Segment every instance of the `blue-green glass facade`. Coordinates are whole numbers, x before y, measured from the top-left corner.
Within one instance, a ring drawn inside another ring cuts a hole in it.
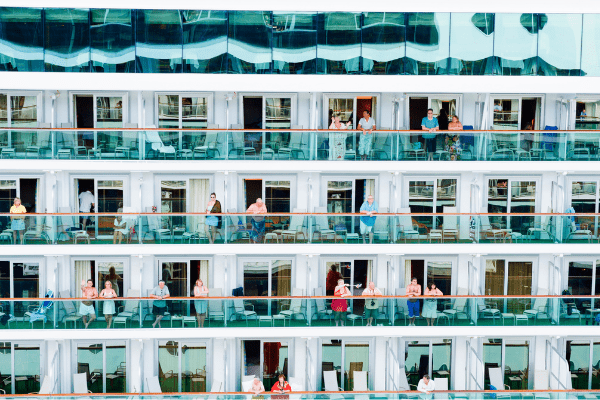
[[[223,11],[213,10],[179,10],[16,8],[2,7],[0,11],[0,71],[114,72],[119,73],[210,73],[257,74],[486,75],[600,76],[600,14],[471,13],[334,12]]]

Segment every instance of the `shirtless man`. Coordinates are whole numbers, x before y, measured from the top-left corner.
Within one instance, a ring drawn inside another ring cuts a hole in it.
[[[418,299],[414,299],[415,296],[420,296],[422,292],[421,287],[417,282],[417,278],[413,277],[410,284],[406,287],[406,295],[410,298],[407,302],[409,317],[409,326],[415,326],[415,318],[419,316],[419,312],[420,304]]]
[[[83,323],[87,329],[89,325],[96,317],[92,299],[98,298],[98,293],[97,289],[93,285],[93,281],[89,278],[87,282],[83,279],[81,283],[82,297],[88,300],[82,301],[80,305],[79,312],[83,317]],[[90,317],[89,321],[87,320],[88,314]]]

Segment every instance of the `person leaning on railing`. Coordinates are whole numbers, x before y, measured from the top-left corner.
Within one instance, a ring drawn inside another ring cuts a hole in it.
[[[18,244],[18,240],[23,241],[23,232],[25,229],[24,216],[11,216],[11,229],[13,232],[13,238],[14,244]],[[10,214],[24,214],[27,212],[25,207],[21,203],[21,199],[17,197],[14,200],[14,205],[10,209]]]
[[[250,233],[250,237],[254,243],[260,243],[265,232],[265,216],[253,216],[251,222],[253,229]],[[261,198],[257,198],[255,203],[251,205],[248,208],[246,212],[254,214],[265,214],[268,212],[266,206]]]
[[[439,124],[437,119],[433,115],[433,109],[427,109],[427,116],[422,119],[421,126],[423,131],[427,131],[429,133],[423,133],[422,136],[425,142],[425,149],[427,153],[427,160],[433,160],[433,155],[436,150],[436,133],[439,129]]]
[[[450,160],[460,160],[460,152],[462,149],[462,147],[459,134],[455,133],[448,132],[445,137],[445,151],[448,152],[450,156]],[[463,126],[456,115],[452,115],[452,121],[448,125],[448,131],[459,131],[463,130]]]

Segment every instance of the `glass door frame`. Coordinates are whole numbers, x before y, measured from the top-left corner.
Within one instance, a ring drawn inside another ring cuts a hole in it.
[[[482,205],[482,209],[485,209],[486,214],[489,206],[489,193],[490,185],[489,187],[490,180],[507,180],[507,196],[506,203],[507,213],[511,213],[512,191],[512,186],[513,182],[535,182],[535,208],[534,213],[540,213],[541,201],[540,195],[542,187],[542,177],[538,175],[525,176],[511,175],[502,176],[500,175],[484,175],[484,189]],[[507,229],[512,229],[510,225],[511,218],[506,216]],[[534,219],[543,218],[538,216],[532,216]]]
[[[437,100],[448,101],[455,100],[456,104],[457,115],[460,121],[462,121],[463,113],[463,101],[464,93],[406,93],[406,97],[407,101],[404,101],[404,119],[405,123],[404,126],[410,126],[410,102],[409,100],[411,97],[425,99],[423,98],[427,98],[428,102],[428,108],[432,108],[432,100]],[[423,115],[423,117],[427,117],[427,115]],[[437,118],[437,114],[433,116]]]
[[[154,344],[153,348],[154,352],[154,360],[157,360],[154,364],[154,371],[158,377],[159,357],[159,347],[161,341],[174,341],[178,343],[178,390],[181,394],[182,382],[182,351],[183,345],[190,343],[197,345],[204,345],[206,349],[206,386],[207,394],[210,390],[208,382],[212,383],[213,370],[211,361],[212,357],[211,351],[214,340],[213,338],[199,339],[201,338],[187,338],[177,337],[173,339],[154,339]]]
[[[518,100],[519,104],[518,115],[518,128],[514,131],[521,131],[520,127],[522,122],[522,103],[523,99],[527,99],[538,98],[540,99],[540,110],[539,108],[540,120],[538,124],[539,129],[543,129],[545,122],[545,111],[546,95],[542,93],[541,94],[535,93],[529,94],[490,94],[489,99],[490,107],[488,107],[490,126],[490,130],[494,130],[493,128],[494,108],[494,104],[495,100]],[[484,129],[487,127],[481,127]]]
[[[594,293],[600,293],[600,288],[596,287],[596,282],[600,281],[600,276],[597,275],[600,273],[600,256],[565,256],[562,268],[562,275],[565,279],[561,279],[561,291],[567,289],[568,291],[569,281],[569,264],[573,262],[590,263],[592,270],[592,276],[591,278],[592,282],[591,291],[590,295],[594,296]],[[600,304],[600,300],[591,299],[591,308],[596,308],[593,306]],[[582,317],[586,317],[583,314]]]
[[[334,175],[324,174],[320,176],[321,199],[320,206],[327,208],[328,192],[328,182],[333,181],[352,181],[352,213],[356,213],[359,212],[355,209],[356,193],[356,180],[364,180],[373,179],[375,184],[374,187],[375,200],[380,205],[379,194],[379,174],[367,175]],[[361,201],[364,202],[365,198]]]
[[[106,393],[106,379],[107,372],[106,368],[107,362],[106,346],[112,344],[109,342],[124,342],[125,346],[126,371],[125,380],[125,393],[129,392],[129,388],[131,367],[130,365],[131,355],[130,339],[100,339],[96,340],[88,339],[76,339],[71,341],[72,351],[73,356],[71,357],[72,363],[71,365],[73,373],[78,373],[78,357],[78,349],[80,345],[91,345],[100,344],[102,345],[103,363],[103,372],[102,376],[103,382],[103,393]]]
[[[123,195],[123,207],[130,207],[130,175],[120,174],[109,175],[81,174],[70,174],[69,178],[70,184],[70,197],[74,202],[72,209],[74,214],[79,212],[79,202],[78,198],[79,194],[76,189],[75,180],[94,180],[94,192],[95,210],[94,214],[98,214],[98,181],[122,181],[123,183],[122,189]],[[96,216],[95,233],[96,238],[102,238],[106,239],[112,237],[109,235],[105,235],[99,236],[98,231],[98,221],[101,215]]]
[[[323,104],[322,129],[327,130],[331,123],[329,116],[329,99],[353,99],[353,125],[351,129],[356,129],[360,120],[363,117],[357,115],[357,101],[359,97],[370,97],[375,98],[376,105],[374,110],[372,110],[371,115],[375,120],[377,129],[381,129],[380,126],[383,126],[379,120],[381,107],[381,101],[382,93],[372,92],[362,92],[336,93],[328,92],[323,94]]]
[[[99,263],[107,263],[114,262],[123,264],[123,289],[126,291],[132,288],[132,284],[130,262],[130,257],[118,256],[71,256],[70,259],[69,281],[71,282],[70,288],[72,297],[81,297],[81,293],[80,282],[74,282],[75,261],[94,261],[95,265],[95,276],[92,277],[95,283],[95,287],[99,294],[104,288],[102,282],[99,282]],[[100,314],[98,314],[96,319],[103,320],[104,316]],[[126,293],[119,293],[119,298],[126,297]],[[95,307],[96,313],[98,313],[98,307]]]
[[[592,390],[593,376],[593,362],[595,361],[593,357],[594,355],[594,344],[597,343],[594,338],[590,338],[566,337],[564,340],[564,347],[563,345],[564,353],[564,357],[566,361],[567,342],[572,341],[581,342],[585,342],[589,347],[589,353],[588,374],[588,390]],[[597,340],[600,342],[600,340],[596,339]]]
[[[266,181],[290,181],[290,213],[296,208],[297,202],[296,190],[297,188],[297,174],[272,174],[242,173],[237,173],[238,185],[238,200],[237,204],[239,205],[238,212],[245,212],[247,208],[245,205],[245,199],[246,195],[245,188],[245,180],[262,180],[262,198],[266,205]],[[255,199],[251,199],[252,203],[254,203]],[[273,212],[267,209],[268,213]]]
[[[266,123],[266,98],[288,98],[291,100],[290,113],[290,126],[297,125],[298,115],[298,93],[290,92],[242,92],[238,94],[238,120],[240,125],[244,126],[244,106],[243,97],[262,97],[262,123],[263,129],[265,129]],[[262,135],[262,143],[263,149],[266,144],[266,135]]]
[[[499,335],[495,336],[491,335],[481,336],[480,347],[478,351],[484,364],[485,369],[485,364],[483,348],[484,341],[491,339],[502,339],[502,348],[501,353],[502,359],[502,363],[501,367],[503,380],[504,381],[506,361],[506,342],[521,341],[528,341],[528,387],[533,386],[533,379],[530,378],[532,370],[535,373],[534,367],[535,363],[536,336],[524,337],[517,336],[513,337],[503,337]]]
[[[459,270],[458,263],[458,255],[443,256],[437,255],[405,255],[401,256],[400,261],[405,270],[406,261],[417,260],[424,260],[424,277],[422,285],[422,290],[423,294],[427,284],[427,271],[429,262],[450,262],[452,266],[451,269],[451,293],[444,293],[444,296],[449,295],[455,295],[459,287],[462,288],[458,283]],[[399,288],[404,288],[411,282],[405,282],[406,271],[400,278]],[[465,289],[468,289],[469,282],[466,283]]]
[[[161,91],[159,92],[154,92],[155,110],[155,116],[154,121],[155,127],[159,128],[159,96],[163,95],[166,96],[179,96],[178,107],[179,111],[178,128],[160,128],[160,129],[173,131],[182,129],[183,115],[182,98],[187,97],[207,98],[207,124],[211,124],[214,119],[214,96],[215,92],[194,92],[172,91]],[[180,144],[182,139],[181,137],[182,133],[180,130]]]
[[[402,188],[401,203],[403,208],[410,208],[409,198],[410,192],[410,182],[419,181],[429,181],[433,180],[435,190],[434,191],[432,199],[433,205],[433,213],[436,213],[438,196],[437,192],[438,186],[438,180],[449,180],[453,179],[456,180],[455,197],[455,206],[460,213],[461,189],[461,174],[457,175],[446,176],[434,175],[403,175]],[[432,229],[437,229],[436,219],[432,215],[433,220]]]
[[[20,96],[29,97],[36,96],[37,99],[36,104],[37,123],[38,127],[43,120],[44,113],[42,109],[43,99],[43,91],[22,91],[0,90],[0,94],[5,94],[7,97],[7,128],[0,128],[0,129],[4,129],[12,127],[12,111],[10,97],[16,97]],[[8,132],[9,138],[9,143],[12,143],[11,132]]]
[[[487,255],[481,257],[481,263],[482,273],[480,273],[480,283],[481,293],[486,294],[485,279],[486,281],[486,266],[487,260],[504,260],[505,265],[504,276],[504,282],[503,295],[507,295],[509,275],[509,263],[514,262],[532,262],[531,293],[531,295],[537,295],[538,286],[539,258],[540,257],[528,255],[518,256],[520,255]],[[506,312],[509,299],[504,298],[502,303],[504,308],[501,312]]]
[[[441,338],[443,337],[436,338],[428,337],[413,338],[409,336],[402,336],[398,338],[399,340],[399,354],[407,355],[408,343],[416,340],[418,342],[428,342],[429,348],[429,353],[428,374],[433,381],[433,347],[435,339],[443,342],[444,339],[451,339],[451,357],[450,378],[448,382],[449,388],[450,389],[454,386],[453,382],[455,375],[452,370],[456,363],[456,337]],[[406,373],[406,364],[404,366],[404,373]],[[406,363],[406,358],[403,362]]]
[[[37,179],[38,181],[37,195],[35,211],[36,213],[40,213],[44,210],[47,210],[48,207],[45,206],[46,202],[45,189],[46,184],[45,175],[34,175],[21,174],[17,175],[0,175],[0,180],[12,181],[16,181],[16,197],[21,197],[21,186],[20,179]]]
[[[10,343],[11,347],[11,389],[13,393],[9,394],[14,394],[16,388],[15,375],[15,345],[20,346],[38,346],[40,353],[39,367],[40,375],[39,373],[40,378],[45,376],[46,354],[46,341],[42,340],[21,340],[13,341],[7,340],[6,342]],[[58,385],[61,384],[57,381]],[[40,380],[40,385],[42,383]]]
[[[273,290],[272,284],[273,270],[273,261],[290,261],[291,265],[290,292],[290,297],[295,287],[296,282],[295,275],[295,269],[296,260],[295,256],[265,256],[260,258],[248,256],[237,257],[237,272],[236,281],[240,283],[235,286],[244,288],[244,263],[268,263],[268,296],[264,296],[268,306],[268,315],[273,315],[272,308],[272,301],[268,301],[272,296],[271,294]],[[230,306],[232,306],[232,302]]]
[[[236,344],[238,355],[236,359],[236,370],[240,372],[240,377],[236,381],[235,385],[241,389],[241,381],[244,376],[244,360],[241,359],[243,354],[242,347],[244,341],[260,341],[260,379],[263,383],[264,369],[264,343],[286,343],[288,350],[288,376],[285,377],[286,381],[289,381],[289,377],[293,375],[295,369],[292,360],[292,355],[295,354],[295,343],[296,337],[268,337],[264,338],[236,338]],[[265,390],[268,394],[271,390],[271,387],[265,387]]]
[[[317,391],[322,391],[324,390],[321,384],[323,377],[322,363],[323,357],[323,339],[334,340],[339,340],[341,343],[341,366],[342,370],[341,377],[341,381],[337,383],[343,388],[344,386],[345,354],[345,347],[348,342],[357,342],[369,345],[369,358],[368,379],[367,384],[368,388],[372,388],[374,379],[371,372],[370,373],[375,361],[375,353],[374,349],[375,341],[375,337],[354,337],[330,338],[323,337],[318,339],[317,346],[318,344],[317,359],[319,361],[318,366]],[[387,364],[387,354],[385,362]]]
[[[600,210],[600,177],[592,175],[587,176],[583,175],[575,175],[571,176],[566,176],[566,204],[568,204],[568,207],[573,207],[573,184],[576,182],[588,182],[596,184],[596,190],[594,204],[594,213],[598,213]],[[594,217],[594,230],[591,235],[595,237],[600,237],[600,230],[598,227],[598,223],[600,222],[598,217]],[[582,132],[586,132],[584,129]]]
[[[357,259],[369,261],[371,262],[372,274],[373,280],[377,282],[377,256],[362,256],[358,255],[354,256],[336,256],[324,255],[320,257],[321,271],[318,282],[321,287],[325,288],[326,286],[327,273],[328,273],[327,263],[350,263],[351,267],[351,285],[355,284],[354,281],[354,264]],[[368,287],[363,286],[359,289],[362,291]],[[387,285],[386,287],[382,287],[382,289],[387,289]]]
[[[592,95],[578,94],[576,98],[571,100],[568,104],[569,104],[568,113],[569,118],[567,122],[567,130],[575,130],[576,125],[578,116],[576,114],[577,106],[577,102],[590,103],[600,102],[600,96],[596,95]],[[579,129],[578,131],[585,132],[589,130],[583,129]]]
[[[9,289],[10,291],[9,298],[15,298],[14,287],[14,264],[23,264],[27,263],[34,264],[38,263],[38,292],[40,297],[44,297],[46,293],[46,269],[45,265],[46,257],[40,257],[38,258],[29,256],[23,257],[15,256],[17,257],[0,257],[0,261],[9,262]],[[14,315],[14,308],[15,302],[10,302],[10,310],[4,311]],[[17,297],[20,299],[27,299],[25,298]],[[58,297],[56,293],[54,297]]]
[[[71,122],[73,128],[77,128],[77,122],[74,115],[75,107],[75,96],[93,96],[93,116],[94,128],[97,128],[97,97],[118,97],[122,98],[122,127],[129,122],[129,92],[108,92],[86,91],[68,91],[69,103],[69,119]],[[94,132],[94,147],[97,147],[97,132]]]

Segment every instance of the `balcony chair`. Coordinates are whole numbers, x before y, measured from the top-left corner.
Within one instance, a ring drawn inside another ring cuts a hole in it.
[[[283,315],[285,318],[290,320],[289,324],[291,327],[291,320],[294,318],[292,317],[301,315],[308,326],[308,321],[306,315],[306,313],[302,311],[303,307],[303,303],[304,299],[300,298],[293,298],[290,302],[287,310],[280,311],[279,315]],[[295,287],[292,291],[292,297],[299,296],[303,296],[303,290]]]
[[[290,216],[289,224],[287,225],[287,229],[273,231],[272,233],[281,234],[284,243],[287,238],[293,238],[295,244],[301,235],[304,241],[307,241],[307,235],[304,230],[307,215],[297,215],[301,213],[306,213],[305,209],[294,208],[293,211],[294,215]]]
[[[459,315],[463,315],[469,321],[469,317],[466,311],[467,307],[468,299],[466,298],[455,298],[452,303],[446,303],[446,307],[451,304],[451,308],[442,310],[445,315],[453,322],[457,319]],[[457,295],[467,295],[469,291],[465,288],[457,288]]]
[[[232,316],[241,316],[246,322],[247,327],[248,325],[248,317],[254,317],[258,322],[258,315],[254,310],[254,306],[250,304],[247,305],[253,308],[250,310],[246,310],[246,305],[242,299],[237,298],[233,300],[234,310],[235,310]]]
[[[406,299],[402,298],[395,298],[396,305],[395,303],[396,307],[394,315],[394,322],[397,316],[404,318],[404,324],[407,325],[408,311],[406,307]],[[395,288],[395,296],[406,296],[406,288]]]
[[[367,376],[368,372],[366,371],[354,371],[352,375],[353,375],[353,391],[369,391],[368,387]]]
[[[118,312],[113,320],[114,324],[120,323],[124,323],[127,328],[127,321],[134,321],[137,316],[139,320],[139,315],[140,299],[130,300],[124,300],[124,306],[120,306],[117,311]],[[128,289],[127,293],[127,297],[140,297],[140,290]]]
[[[443,215],[443,222],[442,231],[443,241],[445,241],[446,237],[452,237],[457,243],[459,240],[459,216],[455,215]],[[452,207],[444,206],[443,209],[444,214],[457,214],[457,207]]]
[[[391,130],[388,128],[381,128],[381,131],[374,131],[373,134],[375,137],[372,144],[372,149],[369,156],[371,160],[391,160],[390,156],[388,153],[387,149],[391,149],[391,137],[389,132],[380,132]]]
[[[448,391],[449,389],[449,385],[448,378],[435,378],[434,381],[435,387],[435,391]]]
[[[410,208],[401,208],[397,209],[397,214],[404,214],[397,216],[398,220],[397,228],[397,240],[399,240],[403,237],[406,243],[408,237],[416,235],[418,242],[419,240],[419,236],[418,225],[413,221]]]
[[[495,387],[497,391],[511,390],[511,389],[508,385],[504,384],[504,382],[503,373],[501,368],[489,368],[488,370],[490,381],[490,385]]]
[[[70,214],[72,215],[63,215],[59,216],[58,237],[59,240],[62,234],[66,235],[67,240],[73,240],[73,244],[77,244],[80,239],[90,244],[90,237],[86,230],[84,229],[82,224],[78,222],[77,223],[79,216],[71,213],[70,207],[59,207],[59,213],[64,214]]]
[[[354,327],[357,320],[361,320],[361,325],[365,325],[364,324],[365,319],[364,310],[362,314],[355,314],[353,311],[353,307],[354,305],[348,307],[348,312],[347,317],[346,315],[347,320],[352,321]]]
[[[559,319],[571,319],[578,318],[579,320],[579,325],[582,325],[582,320],[581,311],[575,307],[575,305],[570,306],[566,304],[561,299],[560,308],[560,312]],[[568,309],[568,308],[571,307],[570,315]]]
[[[32,240],[39,240],[44,241],[49,245],[52,241],[48,233],[47,232],[51,231],[51,227],[46,225],[45,223],[36,223],[33,227],[31,226],[25,232],[22,237],[22,244],[27,244],[27,239]],[[46,217],[41,217],[42,221]]]
[[[377,216],[375,223],[372,229],[373,235],[375,241],[379,240],[385,243],[391,243],[392,237],[390,230],[390,226],[393,224],[388,223],[395,217],[391,216]],[[379,210],[380,213],[387,213],[389,212],[387,207],[380,207]]]
[[[62,307],[64,311],[64,315],[60,318],[60,322],[64,324],[65,330],[67,327],[67,323],[73,322],[75,330],[77,327],[77,322],[82,320],[82,315],[78,311],[73,300],[66,301],[59,301],[58,304]],[[60,298],[69,298],[70,294],[68,290],[58,292]]]
[[[209,158],[213,158],[216,153],[220,158],[220,152],[219,148],[221,144],[219,141],[219,132],[208,131],[205,138],[204,142],[201,146],[197,146],[193,148],[192,158],[196,159],[198,158],[205,159]],[[213,129],[218,129],[218,125],[208,124],[216,127]]]
[[[496,320],[496,319],[500,319],[502,315],[501,311],[498,309],[497,304],[494,303],[493,305],[494,306],[483,303],[478,305],[478,315],[481,314],[485,317],[489,317],[493,319],[494,324],[495,326]]]
[[[241,391],[245,393],[245,392],[249,392],[252,387],[254,378],[255,378],[255,375],[248,375],[242,377],[241,386]]]
[[[553,217],[549,215],[545,215],[541,223],[535,223],[534,221],[534,226],[528,228],[528,232],[527,235],[530,242],[534,235],[534,234],[539,233],[540,235],[540,241],[542,238],[544,233],[548,235],[549,239],[556,241],[555,236],[552,231],[553,223],[552,219]],[[551,209],[549,206],[546,213],[551,213]]]
[[[223,305],[223,300],[212,300],[208,302],[208,310],[207,308],[208,313],[207,317],[209,326],[210,326],[211,320],[221,320],[225,325],[225,315]],[[221,288],[209,288],[209,297],[222,297],[222,292]]]
[[[328,215],[323,214],[328,212],[326,207],[315,207],[314,212],[317,213],[321,213],[324,215],[313,215],[312,217],[314,221],[313,234],[313,241],[315,238],[315,234],[320,242],[327,239],[334,240],[335,238],[335,232],[332,228],[332,224],[330,224]]]
[[[146,393],[162,393],[162,390],[159,381],[159,377],[157,376],[154,376],[146,378]]]
[[[323,376],[325,387],[325,391],[329,391],[334,392],[339,391],[343,391],[343,390],[339,385],[337,377],[337,371],[333,370],[331,371],[323,371]]]
[[[401,367],[399,373],[399,377],[398,390],[401,391],[409,391],[416,390],[417,386],[408,383],[408,380],[406,375],[406,371],[405,367]]]
[[[231,152],[235,153],[238,157],[240,156],[245,160],[247,156],[251,156],[253,159],[256,155],[256,150],[253,146],[248,146],[245,140],[244,136],[245,132],[243,131],[231,131],[232,143],[232,147],[229,151],[229,156],[231,159]]]
[[[326,304],[325,299],[315,299],[315,303],[316,307],[315,313],[314,314],[312,314],[317,316],[317,320],[322,319],[327,319],[330,321],[330,325],[332,324],[333,316],[332,318],[333,311],[329,308],[326,307]]]
[[[523,310],[523,314],[527,316],[528,318],[532,317],[536,322],[542,315],[546,318],[550,318],[548,308],[548,298],[535,298],[533,305],[530,309]],[[547,295],[549,291],[545,290],[538,290],[538,295]]]
[[[73,394],[85,394],[92,393],[88,388],[88,379],[87,374],[88,373],[85,372],[81,373],[73,374]]]
[[[42,321],[43,327],[45,327],[47,320],[46,312],[53,307],[54,303],[53,299],[55,294],[50,289],[46,293],[45,298],[48,299],[43,301],[37,305],[28,305],[28,311],[24,313],[24,317],[28,318],[32,329],[33,329],[35,321]]]
[[[280,147],[278,151],[278,158],[299,159],[306,159],[303,148],[307,145],[306,133],[302,132],[290,132],[290,140],[286,147]]]
[[[513,232],[509,229],[501,229],[496,226],[491,224],[489,220],[489,215],[480,215],[478,219],[479,223],[479,240],[493,240],[495,243],[498,239],[504,241],[507,234]],[[483,214],[487,214],[487,209],[483,208],[479,211]]]

